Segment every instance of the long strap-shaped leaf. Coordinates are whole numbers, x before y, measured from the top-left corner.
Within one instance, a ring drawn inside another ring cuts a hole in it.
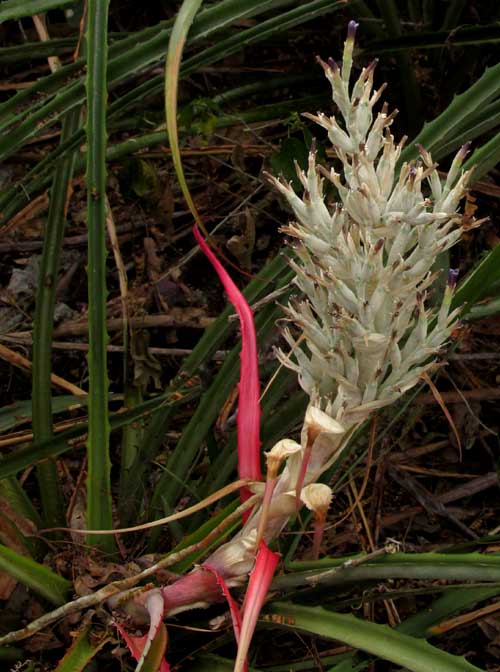
[[[50,602],[58,606],[65,603],[71,586],[70,582],[57,574],[44,565],[37,562],[32,559],[22,555],[12,549],[0,543],[0,571],[5,573],[27,586]]]
[[[87,52],[88,56],[87,75],[87,104],[88,108],[87,131],[87,172],[88,244],[89,362],[89,430],[88,445],[87,515],[88,525],[91,529],[110,529],[112,525],[112,512],[110,480],[109,433],[108,405],[109,401],[107,368],[106,289],[106,232],[105,219],[106,173],[107,29],[109,0],[88,0]],[[89,543],[98,544],[111,553],[115,548],[114,539],[110,537],[89,537]]]
[[[168,48],[165,71],[165,106],[166,124],[174,168],[184,197],[197,224],[206,233],[195,204],[191,196],[184,174],[180,152],[178,136],[177,117],[178,87],[181,59],[188,33],[195,16],[203,1],[204,0],[184,0],[175,20],[170,39]]]
[[[359,619],[349,615],[335,613],[319,607],[309,607],[287,603],[273,603],[271,612],[284,617],[287,627],[334,639],[394,663],[414,672],[480,672],[478,668],[462,658],[448,653],[431,645],[424,640],[411,637],[398,632],[385,625],[380,625]]]
[[[485,70],[481,78],[462,94],[456,95],[448,107],[437,117],[432,121],[427,123],[415,139],[411,141],[401,155],[399,163],[418,157],[418,151],[416,144],[422,144],[427,150],[432,152],[435,146],[451,141],[460,130],[468,118],[477,113],[500,95],[500,63]]]

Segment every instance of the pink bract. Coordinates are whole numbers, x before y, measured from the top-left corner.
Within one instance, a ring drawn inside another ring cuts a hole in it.
[[[252,310],[244,297],[201,235],[196,225],[193,230],[196,239],[202,250],[216,271],[224,287],[229,299],[234,306],[240,319],[242,343],[241,350],[241,368],[239,386],[239,400],[237,421],[238,437],[238,468],[240,478],[247,478],[253,480],[261,480],[260,457],[260,387],[258,371],[258,365],[257,342]],[[251,493],[248,488],[242,488],[242,501],[247,500]]]

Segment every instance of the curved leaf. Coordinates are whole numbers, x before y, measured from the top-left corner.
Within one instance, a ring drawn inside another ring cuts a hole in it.
[[[309,607],[287,603],[272,603],[271,613],[281,617],[287,628],[296,629],[339,641],[401,666],[413,672],[427,672],[434,670],[441,672],[480,672],[480,669],[470,663],[463,658],[450,654],[429,644],[425,640],[414,638],[396,631],[385,625],[380,625],[359,619],[351,615],[338,614],[319,607]]]

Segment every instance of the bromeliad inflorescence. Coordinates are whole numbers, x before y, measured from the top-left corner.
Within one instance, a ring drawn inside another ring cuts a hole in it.
[[[354,85],[350,84],[356,23],[350,23],[341,66],[331,59],[326,63],[318,59],[332,88],[333,100],[341,116],[305,115],[325,129],[336,153],[340,173],[317,164],[315,147],[310,149],[307,172],[296,168],[304,190],[300,197],[287,182],[268,176],[288,202],[297,220],[282,229],[296,242],[292,266],[300,296],[284,309],[289,323],[283,334],[290,350],[277,352],[283,364],[297,372],[300,384],[310,399],[299,442],[283,439],[267,453],[268,478],[266,484],[257,483],[253,489],[262,496],[261,504],[253,509],[238,535],[215,551],[200,568],[161,590],[166,614],[217,600],[232,586],[244,585],[253,569],[244,608],[236,670],[243,669],[247,649],[259,609],[277,563],[277,556],[267,548],[304,503],[316,516],[314,552],[318,554],[326,513],[332,497],[329,487],[316,483],[323,472],[336,460],[355,430],[374,412],[394,402],[419,381],[423,374],[436,365],[436,356],[457,324],[457,310],[449,312],[457,275],[452,270],[439,310],[429,307],[428,297],[434,278],[432,268],[437,256],[459,241],[464,223],[458,208],[471,173],[459,171],[468,147],[460,149],[444,182],[440,180],[435,162],[424,148],[419,148],[421,159],[398,166],[404,139],[396,145],[390,130],[395,114],[389,113],[385,103],[376,115],[373,110],[384,89],[372,90],[376,61],[364,68]],[[254,331],[249,326],[252,313],[217,261],[215,266],[240,314],[244,316],[242,376],[252,374],[251,396],[240,393],[240,419],[245,418],[244,435],[239,436],[240,476],[258,475],[258,389],[256,352]],[[339,199],[331,206],[325,200],[325,184],[330,182]],[[207,247],[197,233],[205,252]]]

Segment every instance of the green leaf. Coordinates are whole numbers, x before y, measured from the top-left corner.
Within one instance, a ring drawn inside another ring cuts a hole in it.
[[[453,299],[452,308],[463,307],[462,315],[467,316],[468,312],[476,302],[490,293],[492,288],[500,279],[500,246],[497,245],[494,249],[489,252],[472,270],[458,288]],[[481,306],[477,306],[476,313],[476,317],[480,312]]]
[[[411,616],[397,626],[397,631],[417,637],[425,637],[430,635],[430,629],[441,622],[466,608],[489,598],[494,597],[500,593],[500,587],[473,586],[465,587],[445,593],[431,604],[431,605]]]
[[[82,629],[63,658],[58,665],[54,672],[84,672],[88,664],[111,638],[109,637],[102,638],[97,643],[93,643],[90,638],[91,627],[87,626]]]
[[[413,49],[440,49],[444,47],[448,50],[453,47],[459,47],[500,42],[500,27],[498,23],[484,25],[461,26],[451,31],[441,31],[406,33],[404,35],[387,39],[370,41],[364,48],[360,49],[358,53],[370,53],[379,56],[387,53],[404,52]]]
[[[0,646],[0,659],[11,663],[15,663],[23,658],[24,654],[23,650],[14,647],[6,646]]]
[[[72,151],[59,158],[55,166],[54,177],[50,193],[49,210],[43,238],[43,247],[38,280],[33,333],[32,405],[33,419],[33,433],[35,442],[52,439],[52,418],[53,414],[51,388],[52,358],[52,339],[57,285],[66,219],[68,192],[73,175],[76,157],[76,152]],[[65,526],[64,501],[55,462],[48,460],[38,466],[37,475],[40,491],[44,523],[48,527]],[[60,144],[65,142],[78,130],[80,123],[80,111],[78,108],[68,112],[63,119]]]
[[[10,430],[17,426],[30,422],[32,418],[32,399],[21,400],[0,408],[0,433]],[[72,410],[86,406],[87,402],[86,397],[74,395],[63,395],[52,398],[51,406],[54,414],[61,413],[65,411]]]
[[[53,9],[62,9],[75,4],[75,0],[3,0],[0,6],[0,22],[12,19],[17,19],[28,16],[49,11]]]
[[[22,555],[0,543],[0,571],[4,572],[18,581],[29,587],[36,593],[46,599],[53,604],[59,606],[66,603],[69,591],[71,587],[71,583],[51,570],[47,566],[42,565],[30,558]]]
[[[497,133],[487,142],[476,149],[464,164],[463,169],[466,170],[474,167],[473,180],[479,180],[491,170],[496,167],[500,160],[500,133]]]
[[[294,189],[298,190],[300,186],[295,167],[295,160],[302,169],[306,169],[309,150],[304,141],[294,137],[290,137],[282,142],[279,149],[271,155],[270,162],[273,174],[278,176],[282,175],[285,180],[292,182]]]
[[[106,307],[107,292],[106,284],[106,149],[107,61],[107,32],[109,0],[88,0],[87,41],[87,151],[87,167],[88,265],[89,373],[89,432],[87,445],[88,465],[87,490],[87,524],[90,529],[109,529],[113,528],[110,474],[109,438],[110,430],[108,412],[109,395],[108,391]],[[111,552],[116,548],[114,538],[110,536],[89,535],[87,542]]]
[[[158,672],[161,663],[164,657],[168,640],[166,627],[164,623],[162,623],[151,645],[151,647],[141,667],[140,668],[141,672]]]
[[[427,672],[434,670],[441,672],[479,672],[478,668],[462,658],[443,651],[421,639],[414,638],[396,631],[385,625],[380,625],[358,619],[351,615],[338,614],[319,607],[308,607],[287,603],[276,603],[269,605],[269,612],[284,617],[285,628],[303,631],[339,641],[401,666],[413,672]]]
[[[415,145],[422,144],[427,150],[432,152],[436,146],[451,142],[460,130],[463,131],[463,123],[478,113],[489,103],[500,95],[500,63],[485,70],[481,78],[463,93],[455,96],[449,106],[437,117],[431,122],[427,123],[419,134],[406,148],[402,153],[399,163],[418,157],[418,150]]]
[[[201,5],[203,0],[184,0],[175,20],[168,47],[165,70],[165,108],[166,124],[174,168],[184,197],[196,223],[207,234],[205,227],[202,223],[185,178],[181,159],[177,123],[177,117],[178,111],[177,107],[179,75],[182,55],[188,32],[196,14]]]

